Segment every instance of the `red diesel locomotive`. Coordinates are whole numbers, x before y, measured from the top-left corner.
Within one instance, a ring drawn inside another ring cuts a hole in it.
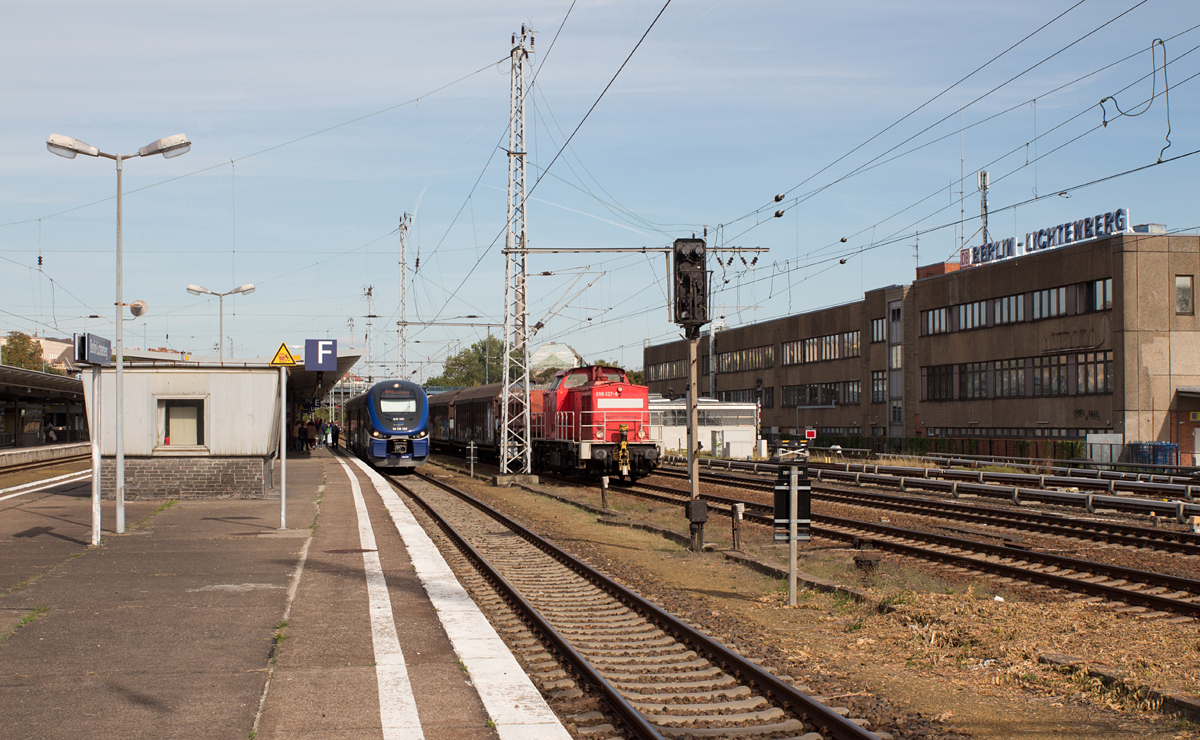
[[[649,474],[659,464],[661,432],[650,425],[647,387],[630,383],[623,370],[592,365],[558,372],[549,390],[530,390],[532,461],[534,470],[621,476],[633,479]],[[502,384],[490,385],[433,395],[429,399],[431,433],[435,447],[460,451],[473,441],[479,453],[498,458],[500,437]]]

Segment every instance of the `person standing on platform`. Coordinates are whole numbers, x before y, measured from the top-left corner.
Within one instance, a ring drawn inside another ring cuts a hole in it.
[[[334,448],[338,448],[340,429],[339,425],[334,421],[331,426],[330,432],[331,434],[331,446]]]
[[[306,425],[306,452],[310,453],[314,447],[316,442],[316,424],[310,419]]]

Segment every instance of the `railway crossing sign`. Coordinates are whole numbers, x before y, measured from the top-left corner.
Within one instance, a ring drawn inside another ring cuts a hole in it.
[[[270,364],[272,366],[295,366],[298,364],[295,358],[288,349],[286,343],[281,344]]]

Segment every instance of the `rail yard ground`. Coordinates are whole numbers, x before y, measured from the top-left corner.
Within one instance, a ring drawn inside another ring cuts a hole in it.
[[[910,726],[894,728],[899,736],[964,735],[994,738],[1200,738],[1200,725],[1158,712],[1157,702],[1140,690],[1145,687],[1195,696],[1200,682],[1200,635],[1195,622],[1143,618],[1040,589],[955,571],[888,554],[871,575],[856,570],[847,546],[818,540],[804,547],[800,569],[863,591],[866,599],[812,590],[801,591],[797,607],[787,607],[786,584],[725,560],[718,550],[729,547],[729,520],[712,517],[705,534],[718,551],[697,555],[659,534],[601,523],[595,513],[518,488],[497,488],[460,479],[454,482],[522,520],[563,546],[750,656],[786,666],[792,675],[861,715],[882,713]],[[687,526],[676,506],[645,502],[610,489],[610,507],[626,517],[684,533]],[[768,544],[766,528],[747,526],[743,533],[744,551],[784,567],[784,548]],[[546,483],[539,489],[598,507],[599,489]],[[1046,657],[1067,655],[1082,660],[1080,667],[1044,661]],[[1125,679],[1108,684],[1087,670]],[[1188,570],[1200,567],[1186,559]]]

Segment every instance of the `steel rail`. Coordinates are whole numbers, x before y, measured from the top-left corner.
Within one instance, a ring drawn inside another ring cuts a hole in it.
[[[1185,500],[1166,501],[1132,497],[1022,487],[1015,485],[1004,485],[986,483],[988,476],[1007,475],[964,471],[948,471],[952,479],[940,479],[934,474],[941,471],[922,469],[920,475],[898,475],[873,472],[885,466],[852,466],[867,468],[867,470],[847,471],[851,464],[836,465],[810,464],[810,468],[816,471],[815,479],[851,482],[858,486],[864,483],[903,489],[911,486],[950,493],[954,495],[968,494],[1012,500],[1018,504],[1024,501],[1035,501],[1064,506],[1081,506],[1093,513],[1098,507],[1138,514],[1154,513],[1161,516],[1172,516],[1181,523],[1186,523],[1188,516],[1200,516],[1200,503],[1196,503],[1191,489],[1200,487],[1178,487]],[[777,467],[774,463],[738,463],[727,461],[726,470],[732,470],[735,465],[740,468],[773,473]],[[1150,484],[1138,484],[1151,493],[1161,491]],[[919,469],[904,468],[899,470],[911,472]],[[1031,476],[1037,480],[1042,484],[1041,476]]]
[[[432,506],[408,486],[388,478],[392,485],[412,497],[453,541],[468,556],[510,603],[514,605],[573,667],[587,681],[599,690],[614,712],[639,740],[666,740],[653,724],[647,720],[594,668],[590,662],[571,645],[511,583],[495,569],[487,559]],[[461,497],[458,492],[423,474],[417,473],[417,477]]]
[[[0,466],[0,476],[8,474],[58,465],[89,460],[91,456],[90,452],[83,454],[46,460],[36,461],[5,466]]]
[[[944,501],[912,498],[860,490],[853,491],[825,486],[812,485],[812,494],[824,500],[834,499],[841,503],[862,506],[864,501],[883,505],[894,511],[934,516],[1074,538],[1090,536],[1094,540],[1137,547],[1146,547],[1188,555],[1200,555],[1200,535],[1113,522],[1085,521],[1050,513],[1031,513]],[[703,478],[717,484],[754,488],[769,492],[773,490],[774,482],[718,472],[707,472]],[[662,475],[675,478],[685,477],[681,471],[658,471]]]
[[[940,547],[971,551],[1002,559],[1031,562],[1064,570],[1112,575],[1150,585],[1200,595],[1200,581],[1043,553],[848,519],[812,514],[812,534],[850,542],[861,536],[834,528],[855,529],[901,539],[922,541]],[[1070,591],[1083,592],[1163,611],[1200,618],[1200,603],[1169,598],[1023,567],[932,550],[887,539],[872,539],[874,546],[927,560],[938,560],[974,570],[985,570],[1024,581],[1044,584]],[[772,505],[703,493],[700,497],[728,508],[714,510],[730,516],[733,503],[742,503],[746,506],[745,518],[769,526],[774,526],[774,513]],[[658,497],[664,501],[683,503],[682,491],[640,482],[633,487],[646,487],[677,492],[676,497]]]
[[[818,727],[818,731],[837,740],[875,740],[876,736],[830,709],[714,639],[691,627],[666,611],[492,508],[444,482],[416,472],[417,477],[460,498],[515,532],[533,545],[629,607],[647,617],[665,631],[704,655],[716,665],[754,686],[799,717]]]

